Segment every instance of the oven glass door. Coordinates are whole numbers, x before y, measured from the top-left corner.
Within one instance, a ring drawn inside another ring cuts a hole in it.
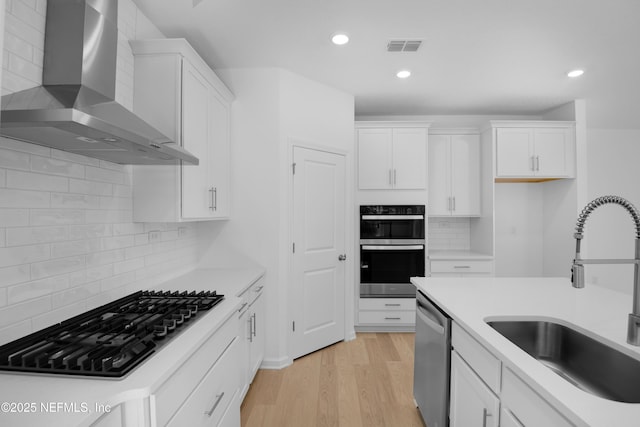
[[[362,215],[360,223],[360,239],[424,239],[425,235],[424,228],[424,215]]]
[[[360,297],[408,297],[415,296],[415,288],[410,282],[410,277],[419,276],[423,277],[425,273],[425,252],[424,245],[361,245],[361,252]]]

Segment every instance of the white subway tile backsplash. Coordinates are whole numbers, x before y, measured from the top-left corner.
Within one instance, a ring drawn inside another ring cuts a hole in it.
[[[51,157],[57,159],[87,165],[96,166],[100,166],[100,160],[73,153],[62,151],[55,149],[51,149]]]
[[[85,300],[77,303],[65,306],[51,311],[43,315],[37,316],[32,319],[32,327],[34,332],[35,332],[53,325],[62,321],[80,314],[86,311],[86,304]]]
[[[136,258],[113,264],[114,270],[114,274],[119,274],[127,272],[131,272],[145,267],[145,262],[143,258]]]
[[[5,14],[5,29],[6,33],[10,33],[18,36],[33,46],[44,50],[44,25],[41,29],[37,29],[20,19],[11,12]],[[3,67],[7,67],[4,64],[3,62]]]
[[[100,239],[100,250],[108,250],[124,248],[134,246],[134,236],[130,235],[126,235],[122,236],[106,237]]]
[[[4,36],[4,47],[7,51],[12,53],[28,61],[32,61],[34,54],[33,50],[33,46],[26,41],[22,39],[11,33],[6,33]]]
[[[133,210],[132,198],[115,197],[101,196],[99,201],[101,209],[114,210]]]
[[[18,246],[60,241],[67,239],[67,228],[58,226],[50,226],[48,227],[19,227],[7,229],[6,242],[7,246]]]
[[[51,193],[51,208],[68,208],[75,209],[73,208],[88,209],[100,209],[100,200],[99,196],[65,193]]]
[[[114,275],[113,264],[108,264],[100,266],[91,267],[81,271],[75,272],[69,274],[70,287],[74,287],[82,285],[88,283],[98,281],[101,279],[109,277]]]
[[[30,157],[27,153],[23,153],[11,150],[0,148],[0,168],[28,170],[30,169]],[[7,140],[5,139],[0,139],[0,144]]]
[[[85,166],[80,164],[74,163],[67,161],[44,157],[37,156],[33,156],[31,162],[31,167],[33,171],[55,175],[60,175],[77,178],[83,178],[85,174]]]
[[[111,236],[112,234],[113,224],[89,224],[87,225],[75,225],[69,227],[69,238],[74,240],[77,239],[89,239],[101,237]]]
[[[69,287],[69,280],[68,276],[56,276],[39,280],[23,283],[7,288],[9,305],[35,298],[51,294],[55,292],[60,291]]]
[[[51,246],[51,252],[52,258],[61,258],[91,253],[99,250],[100,245],[99,240],[95,239],[90,240],[82,240],[68,241],[57,243],[53,243]]]
[[[4,170],[0,170],[0,187],[5,187],[6,185],[6,171]]]
[[[31,274],[33,279],[38,279],[50,276],[58,275],[80,270],[86,267],[84,256],[71,256],[73,257],[60,258],[31,264]]]
[[[77,193],[89,195],[108,196],[113,195],[113,184],[93,181],[89,181],[71,178],[69,181],[69,192],[73,193]]]
[[[29,224],[29,209],[0,209],[0,226],[5,227],[25,226]]]
[[[0,327],[7,326],[13,323],[16,323],[33,317],[49,311],[52,309],[51,298],[49,295],[24,302],[7,306],[0,309]]]
[[[20,20],[28,24],[36,29],[40,29],[44,28],[45,24],[45,16],[37,11],[34,3],[32,8],[28,3],[28,1],[22,0],[14,0],[12,3],[11,14],[15,16]]]
[[[27,281],[31,279],[29,264],[23,264],[21,265],[16,265],[4,268],[0,268],[0,289],[10,285],[19,283]]]
[[[128,284],[132,283],[136,280],[135,271],[130,271],[125,273],[124,273],[111,277],[101,280],[100,285],[102,292],[106,292],[114,289],[122,287]]]
[[[0,208],[46,208],[50,207],[50,200],[51,198],[50,193],[39,191],[32,191],[8,189],[0,188]]]
[[[469,218],[429,218],[428,229],[428,247],[432,250],[470,250],[470,222]]]
[[[69,181],[67,178],[42,174],[19,171],[7,170],[7,182],[6,187],[11,188],[33,190],[53,191],[64,192],[68,191],[69,187]]]
[[[143,224],[139,223],[124,223],[120,224],[113,224],[113,235],[122,235],[139,234],[144,232]]]
[[[131,247],[125,249],[125,259],[131,259],[135,258],[144,257],[153,253],[153,249],[151,245],[147,244],[142,244],[144,245]],[[138,236],[136,236],[136,240],[137,241]],[[138,243],[136,242],[136,246]]]
[[[10,342],[16,339],[20,338],[33,332],[31,319],[30,319],[14,323],[4,327],[0,327],[0,345]]]
[[[25,264],[46,260],[50,258],[50,249],[49,245],[30,245],[28,246],[21,246],[0,248],[0,267],[4,267],[16,265]]]
[[[95,296],[101,292],[100,283],[98,280],[84,285],[71,288],[55,293],[52,297],[52,304],[54,309],[82,301]]]
[[[119,249],[115,250],[112,250],[94,253],[86,255],[86,262],[88,267],[93,267],[101,265],[110,264],[117,262],[123,261],[125,258],[125,254],[124,249]]]
[[[27,217],[29,218],[30,225],[34,226],[49,225],[76,224],[80,224],[85,222],[85,213],[83,210],[61,209],[32,209]],[[69,238],[73,238],[70,233]]]
[[[96,181],[107,182],[115,184],[125,184],[125,172],[119,171],[110,170],[91,166],[86,166],[86,179],[89,180]]]
[[[25,79],[37,84],[42,80],[42,68],[39,67],[31,61],[23,58],[13,53],[9,52],[8,56],[9,60],[7,70],[20,76]]]
[[[48,157],[51,153],[51,149],[43,146],[32,144],[28,144],[21,141],[11,139],[4,137],[0,137],[0,148],[32,154]],[[21,169],[31,169],[27,166],[24,168],[18,168]],[[9,166],[4,166],[0,165],[0,167],[11,167]],[[0,152],[0,159],[2,155]],[[26,156],[25,159],[29,159]]]
[[[86,222],[91,224],[96,223],[115,223],[132,222],[133,216],[132,211],[116,210],[86,210]]]

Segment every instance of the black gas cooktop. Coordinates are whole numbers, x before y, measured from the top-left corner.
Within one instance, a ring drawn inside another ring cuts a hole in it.
[[[99,377],[122,377],[187,327],[197,318],[223,300],[224,296],[211,291],[192,292],[139,291],[132,294],[0,347],[0,370]]]

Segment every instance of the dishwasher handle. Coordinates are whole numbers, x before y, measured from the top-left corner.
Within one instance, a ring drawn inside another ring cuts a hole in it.
[[[445,335],[446,321],[447,321],[446,317],[439,312],[430,302],[423,298],[418,294],[416,302],[416,313],[419,318],[423,322],[437,333],[441,335]]]

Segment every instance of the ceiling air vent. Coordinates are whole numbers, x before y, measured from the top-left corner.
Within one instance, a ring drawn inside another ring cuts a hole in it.
[[[416,52],[422,44],[422,40],[390,40],[387,45],[387,52]]]

